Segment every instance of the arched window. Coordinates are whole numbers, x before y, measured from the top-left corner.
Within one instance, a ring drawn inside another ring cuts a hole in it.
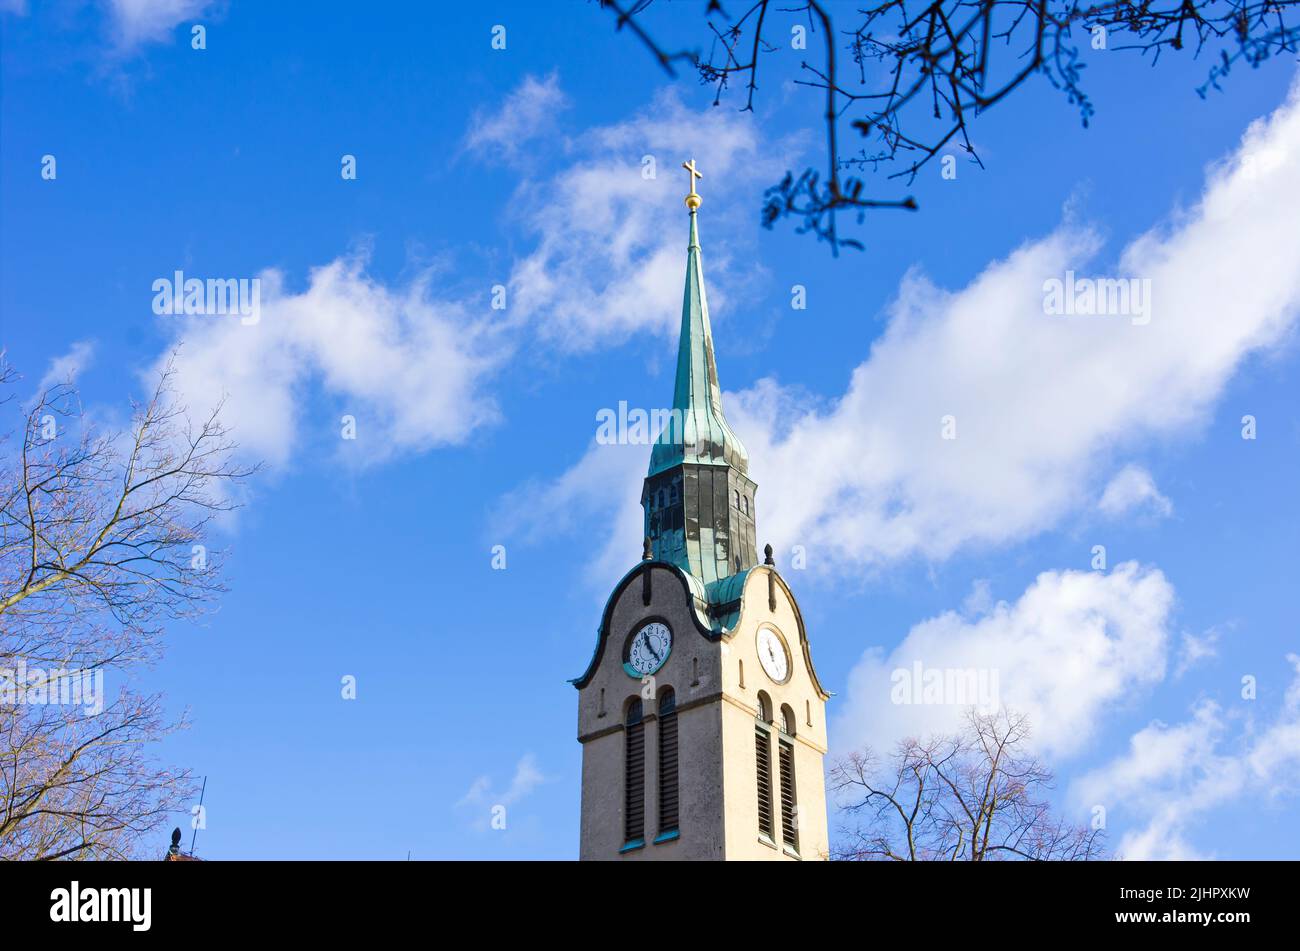
[[[758,706],[755,728],[756,779],[758,828],[759,835],[770,841],[774,840],[774,821],[771,758],[771,744],[769,723],[771,707],[769,697],[760,690],[758,697]]]
[[[658,730],[659,741],[658,746],[659,838],[678,830],[679,816],[678,781],[678,726],[674,691],[665,689],[660,692]]]
[[[739,509],[741,504],[741,497],[739,491],[735,490],[734,494],[735,502],[736,507]]]
[[[783,844],[789,851],[798,852],[798,833],[796,821],[797,802],[793,743],[784,738],[778,740],[780,810]]]
[[[781,708],[781,728],[784,733],[790,736],[794,736],[796,732],[796,719],[792,709],[788,704],[783,704]]]
[[[625,837],[627,844],[644,840],[645,772],[645,750],[643,712],[642,703],[639,697],[629,701],[625,721],[626,747],[625,768]]]
[[[743,499],[743,508],[744,514],[749,515],[749,500],[746,495]]]

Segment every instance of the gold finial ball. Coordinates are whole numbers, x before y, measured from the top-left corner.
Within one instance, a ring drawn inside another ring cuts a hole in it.
[[[703,177],[696,167],[694,159],[682,163],[683,169],[687,170],[690,176],[690,190],[685,199],[685,203],[692,214],[701,205],[701,199],[696,190],[695,186],[696,180]]]

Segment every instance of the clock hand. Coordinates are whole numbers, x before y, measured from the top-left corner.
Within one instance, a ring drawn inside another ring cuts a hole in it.
[[[654,657],[657,662],[661,662],[662,658],[652,645],[651,635],[647,634],[645,638],[645,643],[648,649]]]

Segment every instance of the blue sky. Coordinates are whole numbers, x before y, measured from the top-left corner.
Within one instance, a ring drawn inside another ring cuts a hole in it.
[[[174,627],[165,661],[141,677],[194,721],[163,753],[209,779],[200,854],[213,858],[576,857],[580,752],[571,678],[587,664],[605,594],[640,554],[638,493],[649,447],[595,444],[598,411],[668,403],[686,245],[681,160],[693,155],[704,172],[700,235],[727,413],[754,460],[759,542],[772,541],[781,567],[800,544],[809,564],[786,573],[801,600],[821,681],[832,691],[832,754],[947,725],[952,709],[891,706],[888,672],[912,664],[997,667],[1004,701],[1029,712],[1064,814],[1084,822],[1103,804],[1111,842],[1129,856],[1294,857],[1299,839],[1300,679],[1291,569],[1300,557],[1295,324],[1300,308],[1300,115],[1292,61],[1232,73],[1224,93],[1198,98],[1207,63],[1171,57],[1155,70],[1127,52],[1088,51],[1086,84],[1099,109],[1090,129],[1047,82],[1034,81],[972,126],[985,163],[943,181],[936,165],[912,187],[922,211],[873,213],[855,233],[867,249],[835,259],[809,238],[758,226],[759,195],[788,168],[819,161],[820,132],[806,92],[774,81],[752,115],[685,78],[674,83],[593,4],[345,5],[78,2],[5,3],[3,25],[0,311],[4,349],[32,388],[54,366],[74,372],[93,414],[119,416],[180,340],[179,385],[195,407],[226,391],[229,421],[247,456],[268,463],[215,543],[230,547],[230,592],[204,624]],[[1066,272],[1151,279],[1152,320],[1049,318],[1041,308],[1043,281]],[[261,321],[154,315],[152,281],[181,269],[188,275],[263,279]],[[489,808],[507,805],[507,829],[488,829]],[[207,49],[190,49],[192,24],[207,27]],[[340,439],[341,416],[356,417],[357,439]],[[42,155],[57,157],[57,179],[41,179]],[[939,439],[944,415],[956,417],[957,440]],[[344,675],[357,677],[357,700],[340,699]],[[356,180],[340,177],[342,156],[356,156]],[[491,49],[493,25],[507,27],[506,49]],[[492,546],[505,545],[507,569],[492,569]],[[793,285],[806,287],[807,309],[791,308]],[[1241,438],[1244,415],[1257,420],[1257,439]]]

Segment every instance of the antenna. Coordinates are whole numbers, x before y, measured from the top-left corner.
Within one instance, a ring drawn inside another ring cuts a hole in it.
[[[202,816],[202,809],[206,788],[206,776],[204,776],[202,785],[199,806],[200,811],[199,815],[200,821]],[[198,822],[193,822],[193,833],[190,854],[194,854],[195,843],[199,824]]]

